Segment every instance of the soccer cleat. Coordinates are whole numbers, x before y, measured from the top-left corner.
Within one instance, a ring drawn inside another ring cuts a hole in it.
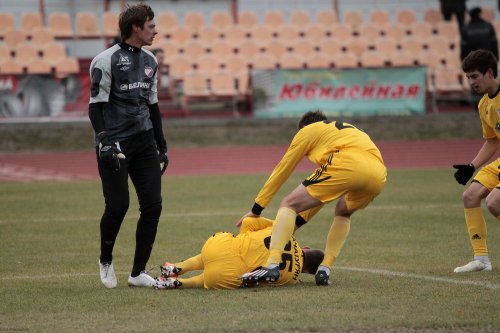
[[[109,262],[101,263],[99,259],[100,276],[101,280],[101,281],[106,288],[115,288],[117,285],[117,281],[112,262]]]
[[[156,280],[152,277],[147,274],[143,271],[136,277],[129,276],[128,281],[128,285],[131,287],[154,287],[156,283]]]
[[[155,284],[154,288],[159,290],[170,289],[175,289],[181,286],[183,284],[175,278],[173,277],[165,277],[161,276],[155,279]]]
[[[457,267],[454,270],[455,273],[472,272],[476,272],[480,271],[487,272],[492,271],[492,266],[490,261],[474,260],[463,266]]]
[[[180,272],[182,270],[181,269],[176,267],[174,264],[167,262],[165,262],[161,267],[160,265],[161,275],[166,278],[168,277],[172,277],[176,278]]]
[[[329,285],[330,283],[329,276],[326,271],[322,270],[318,270],[315,275],[315,279],[316,285],[320,286],[323,285]]]
[[[244,287],[249,287],[258,286],[259,282],[263,282],[272,283],[277,282],[280,276],[279,267],[277,266],[273,268],[260,267],[254,270],[241,276],[241,280]]]

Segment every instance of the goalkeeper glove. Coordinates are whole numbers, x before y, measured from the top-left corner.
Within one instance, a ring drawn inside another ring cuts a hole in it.
[[[108,138],[106,132],[100,132],[97,136],[99,143],[99,158],[104,168],[110,169],[116,171],[120,169],[120,159],[124,159],[126,158],[116,143],[112,143]]]
[[[161,173],[162,176],[167,168],[169,162],[166,150],[165,152],[163,152],[159,151],[159,158]]]
[[[473,175],[475,171],[475,169],[474,165],[470,163],[471,164],[463,165],[459,164],[455,165],[453,165],[453,168],[457,169],[457,170],[454,175],[455,178],[459,184],[466,185],[466,184],[470,179]]]

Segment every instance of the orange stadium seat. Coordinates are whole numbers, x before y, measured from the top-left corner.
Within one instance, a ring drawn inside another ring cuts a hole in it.
[[[324,38],[317,43],[317,47],[318,45],[321,53],[326,55],[330,57],[335,54],[343,52],[342,48],[342,44],[339,40],[330,38]]]
[[[302,57],[304,57],[316,51],[316,44],[311,41],[308,39],[302,39],[297,41],[290,45],[289,45],[292,51],[292,53]]]
[[[119,18],[119,13],[107,11],[102,14],[102,27],[103,25],[102,32],[103,36],[108,37],[115,37],[119,35],[119,30],[118,26]]]
[[[316,24],[312,24],[308,25],[303,28],[303,32],[304,36],[303,37],[311,40],[316,41],[328,36],[329,36],[330,32],[329,33],[330,30]]]
[[[281,40],[292,41],[296,40],[300,38],[300,32],[296,26],[292,25],[285,24],[277,28],[277,37]]]
[[[450,40],[457,41],[461,40],[460,39],[460,34],[458,26],[459,25],[455,22],[451,21],[441,21],[436,25],[437,35],[441,36]]]
[[[193,30],[186,26],[180,26],[176,25],[178,26],[173,27],[171,31],[170,38],[169,40],[178,44],[182,45],[184,44],[193,38]]]
[[[361,54],[360,58],[361,66],[366,68],[367,67],[384,67],[386,63],[386,59],[385,56],[375,51],[369,51]]]
[[[305,63],[304,58],[296,54],[290,53],[283,53],[279,58],[279,64],[280,68],[287,69],[300,69],[305,67]]]
[[[432,8],[428,8],[424,10],[423,19],[423,21],[430,23],[432,26],[436,26],[439,22],[443,20],[443,18],[440,10],[438,9]]]
[[[277,58],[269,54],[258,54],[251,60],[251,64],[252,68],[257,69],[275,69],[277,64]]]
[[[353,38],[346,40],[342,41],[343,49],[345,49],[347,53],[356,57],[358,57],[362,54],[368,51],[369,51],[370,44],[369,40],[366,39],[361,37],[355,37],[357,38]]]
[[[36,58],[26,63],[27,73],[30,74],[50,74],[52,71],[52,66],[47,62],[42,59],[38,58]]]
[[[350,54],[344,53],[338,53],[333,55],[332,56],[332,61],[335,67],[338,68],[354,68],[358,67],[358,59],[357,57]]]
[[[55,64],[55,71],[57,75],[62,76],[69,74],[75,74],[79,73],[80,69],[79,63],[77,59],[73,57],[65,57]]]
[[[411,53],[417,54],[421,52],[424,48],[424,46],[423,41],[417,38],[409,37],[405,37],[407,38],[403,38],[400,42],[400,46],[402,50],[408,51]]]
[[[211,26],[220,31],[226,30],[229,26],[233,25],[233,20],[230,14],[226,11],[215,11],[211,13],[211,19],[210,26]]]
[[[54,41],[53,42],[47,43],[42,50],[42,58],[47,62],[53,64],[57,64],[61,59],[65,59],[67,55],[66,54],[66,50],[64,44]]]
[[[241,26],[237,25],[233,25],[229,27],[223,32],[224,40],[235,45],[236,45],[242,42],[247,38],[246,33],[246,32]]]
[[[38,12],[25,12],[21,13],[21,23],[20,27],[29,35],[31,35],[34,29],[39,28],[43,26],[43,22],[41,14]]]
[[[308,11],[304,10],[294,10],[291,12],[290,23],[290,24],[296,27],[304,27],[310,24],[310,15]]]
[[[198,36],[198,40],[204,42],[202,43],[208,44],[213,43],[219,40],[224,34],[213,26],[204,26],[199,29]]]
[[[187,11],[185,14],[184,21],[184,25],[188,27],[193,31],[198,31],[201,27],[205,25],[205,19],[203,13],[196,11]]]
[[[39,28],[35,28],[32,32],[31,39],[31,43],[38,48],[43,48],[45,45],[54,41],[54,36],[51,30],[45,27],[37,27]]]
[[[389,13],[387,10],[379,9],[374,9],[370,14],[370,22],[372,25],[379,26],[385,26],[392,23],[391,22],[391,21]]]
[[[261,48],[259,44],[258,44],[253,40],[243,40],[242,42],[237,45],[238,54],[245,58],[251,59],[252,58],[261,52]]]
[[[268,27],[264,25],[260,25],[251,31],[251,39],[253,40],[260,45],[265,45],[269,43],[274,40],[273,31]]]
[[[211,77],[211,91],[212,95],[219,99],[224,98],[228,98],[234,101],[237,97],[239,93],[236,87],[236,78],[234,74],[228,71],[221,70],[214,73]]]
[[[349,10],[345,12],[344,17],[343,23],[346,25],[353,27],[356,27],[364,23],[364,19],[363,14],[361,11],[357,10]]]
[[[418,63],[420,65],[426,66],[430,69],[433,70],[437,68],[440,68],[444,66],[444,55],[432,50],[423,50],[417,53],[412,53],[415,55],[415,59]]]
[[[315,52],[305,57],[306,61],[306,64],[307,68],[329,68],[331,65],[331,58],[327,54]]]
[[[319,10],[316,14],[316,24],[324,27],[329,28],[336,25],[338,22],[338,17],[336,12],[332,10]]]
[[[359,37],[368,39],[373,41],[379,37],[381,33],[379,29],[380,25],[375,24],[371,23],[365,23],[360,25],[356,28],[355,32]]]
[[[223,63],[224,69],[237,73],[243,72],[248,73],[249,68],[248,67],[248,63],[249,63],[246,58],[239,55],[230,55],[225,59]]]
[[[399,50],[395,50],[391,53],[387,53],[391,66],[400,67],[406,67],[415,66],[416,61],[415,58],[416,58],[414,54],[410,53],[409,51]]]
[[[66,38],[74,36],[74,32],[71,23],[70,17],[68,13],[60,12],[55,12],[50,15],[48,21],[48,27],[52,30],[53,34],[56,38]]]
[[[281,25],[285,24],[284,16],[282,11],[276,10],[267,10],[264,14],[264,25],[274,29],[278,28]]]
[[[10,47],[4,43],[0,43],[0,59],[6,59],[11,57],[12,55],[12,51]]]
[[[258,21],[257,16],[255,12],[245,11],[243,11],[238,13],[238,25],[248,30],[249,29],[253,29],[258,23]]]
[[[194,60],[195,65],[196,67],[196,71],[197,71],[204,74],[205,75],[210,75],[220,70],[223,59],[219,58],[219,57],[208,54],[202,56],[197,59]]]
[[[183,92],[182,101],[182,105],[184,112],[189,113],[189,105],[191,101],[196,100],[205,99],[209,99],[211,95],[208,84],[208,77],[202,73],[194,72],[188,72],[184,77],[182,87]]]
[[[406,9],[401,9],[396,12],[396,23],[403,24],[401,25],[409,26],[417,22],[417,20],[415,10],[408,8],[404,8]]]
[[[234,44],[230,43],[225,40],[218,40],[211,45],[211,51],[212,55],[221,59],[229,56],[234,54],[236,48]]]
[[[15,48],[16,45],[20,43],[24,42],[27,40],[27,36],[25,32],[23,30],[15,28],[15,29],[8,30],[4,35],[4,43],[8,45],[11,48]]]
[[[16,24],[14,15],[10,13],[4,12],[0,12],[0,22],[2,22],[0,25],[0,37],[3,37],[7,31],[16,28]]]
[[[100,33],[97,26],[97,18],[96,13],[92,12],[80,12],[76,14],[75,25],[76,35],[81,38],[87,37],[94,38],[99,37]]]
[[[23,74],[24,70],[24,66],[22,62],[19,61],[14,58],[7,58],[3,60],[0,60],[0,74]]]
[[[384,28],[382,32],[384,36],[392,38],[395,40],[399,42],[400,41],[407,36],[406,28],[404,25],[397,23],[393,23],[395,24],[391,24]]]
[[[171,78],[172,76],[173,81],[177,81],[182,80],[185,74],[186,73],[193,70],[193,59],[186,55],[182,54],[177,54],[172,57],[170,61],[169,67],[169,71]]]
[[[15,51],[15,58],[20,61],[26,63],[39,58],[39,55],[37,49],[29,43],[27,42],[21,42],[15,46],[14,53]]]
[[[347,40],[352,38],[354,34],[354,28],[348,25],[346,25],[342,24],[335,27],[335,28],[332,32],[332,33],[331,37],[341,41]]]
[[[159,34],[165,37],[169,35],[175,26],[177,26],[177,17],[175,13],[170,11],[163,11],[158,14],[158,15],[159,16],[155,17],[155,20]],[[117,25],[114,26],[117,27]]]
[[[426,41],[427,48],[430,50],[436,51],[440,53],[445,54],[452,51],[451,50],[450,46],[452,42],[445,37],[438,35],[439,36],[434,36]]]
[[[277,58],[281,57],[284,54],[288,52],[288,50],[286,44],[279,40],[274,40],[264,45],[264,53],[269,54]]]
[[[201,56],[205,54],[209,48],[209,45],[198,40],[188,40],[182,47],[182,49],[183,53],[187,55],[193,59],[196,59]]]
[[[380,37],[374,40],[374,44],[376,49],[379,53],[390,54],[391,54],[399,49],[399,44],[395,39],[388,37]]]
[[[409,26],[409,31],[411,35],[413,38],[417,38],[423,41],[433,36],[433,29],[432,25],[428,22],[423,21],[419,21]]]
[[[166,56],[164,58],[164,63],[166,64],[170,64],[171,59],[182,51],[182,46],[180,49],[178,44],[172,42],[167,40],[168,41],[164,41],[157,46],[161,48]]]

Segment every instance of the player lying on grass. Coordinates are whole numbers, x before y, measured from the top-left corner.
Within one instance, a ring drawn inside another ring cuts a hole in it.
[[[271,236],[273,221],[262,217],[248,217],[243,220],[238,236],[228,232],[220,232],[213,235],[205,242],[200,254],[183,261],[173,264],[167,262],[161,267],[162,275],[157,278],[156,289],[191,288],[224,289],[234,289],[243,286],[240,278],[243,273],[259,268],[265,263],[269,255],[269,244]],[[279,267],[280,271],[280,277],[274,285],[290,285],[298,283],[300,272],[314,274],[323,259],[324,255],[321,250],[314,250],[307,248],[301,248],[297,241],[292,237],[285,246]],[[177,276],[188,272],[202,270],[201,274],[192,277],[184,278]],[[299,217],[297,224],[304,223],[303,219]]]

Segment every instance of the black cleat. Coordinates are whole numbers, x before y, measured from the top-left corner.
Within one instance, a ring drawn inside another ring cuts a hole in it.
[[[318,270],[315,275],[315,279],[316,285],[320,286],[323,285],[330,285],[329,276],[326,271],[322,270]]]
[[[276,267],[271,269],[264,267],[260,267],[251,272],[244,274],[241,278],[242,283],[244,287],[251,287],[258,286],[259,282],[263,282],[272,283],[277,282],[280,276],[279,267]]]

